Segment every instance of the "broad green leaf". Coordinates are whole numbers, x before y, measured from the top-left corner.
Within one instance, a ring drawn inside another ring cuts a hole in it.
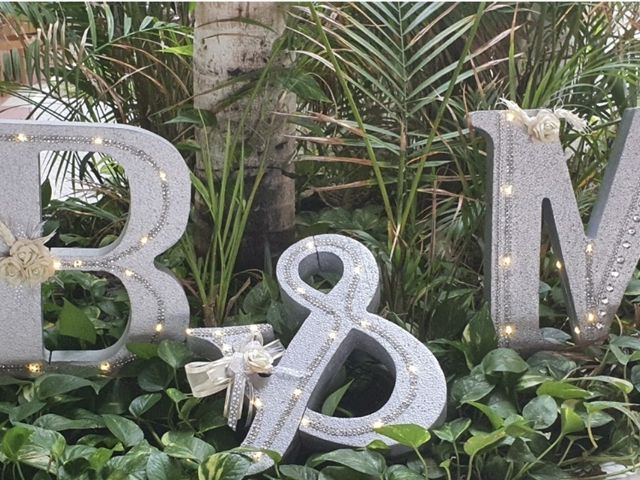
[[[445,424],[441,427],[433,430],[433,433],[439,438],[450,443],[454,443],[469,427],[472,423],[470,419],[466,418],[458,418]]]
[[[632,367],[630,374],[630,379],[636,390],[640,392],[640,364],[637,364]]]
[[[499,348],[488,353],[482,361],[482,367],[485,374],[490,375],[498,373],[511,373],[520,374],[526,372],[529,368],[528,364],[524,361],[520,355],[513,350],[506,348]]]
[[[584,430],[585,426],[581,418],[575,410],[576,401],[572,400],[566,400],[561,406],[560,412],[561,420],[561,435],[565,436],[569,434]]]
[[[386,470],[384,477],[385,480],[424,480],[426,476],[421,475],[404,465],[392,465]],[[428,473],[432,473],[430,469]],[[431,476],[428,478],[436,478]]]
[[[531,422],[534,428],[541,430],[550,427],[556,420],[558,416],[558,407],[555,400],[550,395],[541,395],[534,398],[523,408],[523,417]]]
[[[454,382],[453,385],[451,394],[453,399],[457,400],[460,404],[467,403],[471,401],[477,401],[483,398],[491,392],[496,387],[489,382],[483,373],[479,371],[475,371],[465,377],[459,379]]]
[[[5,456],[11,461],[16,462],[19,460],[19,451],[26,444],[33,433],[34,432],[24,427],[18,426],[10,429],[5,433],[0,444],[0,449]]]
[[[614,386],[623,392],[627,394],[631,393],[634,387],[632,383],[624,379],[608,376],[599,375],[597,376],[586,376],[579,379],[580,381],[593,382],[601,382],[610,384]]]
[[[593,395],[588,391],[566,382],[560,381],[547,381],[540,386],[537,390],[537,396],[545,395],[549,395],[555,398],[559,398],[564,400],[569,399],[582,399],[589,398]]]
[[[318,472],[310,467],[299,465],[283,465],[278,468],[285,480],[318,480]]]
[[[152,393],[139,396],[134,399],[129,406],[129,410],[132,415],[136,417],[140,417],[141,416],[150,409],[161,400],[162,396],[160,393]]]
[[[97,421],[93,419],[70,419],[60,415],[54,414],[45,414],[35,420],[34,425],[48,430],[58,431],[92,429],[104,428],[104,423],[101,421]]]
[[[479,433],[468,439],[464,444],[464,451],[469,455],[474,455],[484,449],[492,447],[496,445],[504,439],[507,435],[505,429],[501,428],[502,429],[487,433]]]
[[[83,378],[71,375],[52,373],[50,374],[46,374],[36,379],[35,384],[36,391],[38,398],[42,400],[82,388],[89,386],[93,386],[92,382]]]
[[[102,415],[105,425],[113,435],[127,447],[131,447],[136,445],[144,440],[144,433],[137,424],[130,420],[117,415],[106,414]]]
[[[138,375],[138,385],[144,390],[148,392],[159,392],[165,390],[173,379],[173,369],[167,364],[165,362],[158,359],[147,360],[144,370]]]
[[[350,387],[353,382],[353,379],[346,384],[342,386],[328,396],[324,402],[321,409],[321,413],[328,416],[332,416],[335,412],[340,402]]]
[[[477,402],[468,402],[468,404],[472,405],[483,413],[489,420],[491,424],[494,429],[498,429],[503,426],[504,422],[503,418],[496,413],[490,406]]]
[[[217,453],[212,455],[204,462],[200,466],[198,470],[198,480],[243,480],[252,462],[248,459],[241,455],[230,453]]]
[[[177,461],[171,458],[163,452],[158,452],[150,455],[147,461],[146,468],[146,475],[148,479],[159,480],[175,480],[181,478],[182,474],[182,470]]]
[[[349,449],[340,449],[316,456],[309,460],[309,466],[314,467],[326,462],[336,463],[350,468],[361,473],[378,477],[383,473],[386,467],[386,463],[383,456],[377,452],[369,451],[357,451]]]
[[[191,351],[188,348],[184,343],[168,340],[163,340],[160,344],[157,352],[159,357],[169,365],[175,369],[183,367],[192,357]]]
[[[149,343],[128,343],[126,346],[128,351],[135,355],[141,359],[150,359],[154,358],[158,356],[158,345]]]
[[[420,426],[412,424],[398,424],[379,427],[374,429],[378,433],[395,441],[402,445],[416,449],[430,441],[431,435],[429,431]]]
[[[46,404],[46,403],[33,398],[30,402],[27,402],[12,408],[9,413],[9,417],[10,421],[14,424],[23,420],[33,415],[41,410]]]
[[[177,404],[191,397],[188,394],[184,393],[179,390],[175,388],[168,388],[166,391],[167,396],[175,403]]]
[[[57,322],[57,328],[60,334],[80,339],[88,342],[94,344],[96,340],[96,331],[94,325],[86,314],[80,309],[65,299],[64,303]]]
[[[209,444],[187,432],[166,432],[162,437],[162,442],[165,447],[164,452],[168,455],[175,458],[183,458],[197,461],[199,463],[203,461],[215,453],[215,449]]]

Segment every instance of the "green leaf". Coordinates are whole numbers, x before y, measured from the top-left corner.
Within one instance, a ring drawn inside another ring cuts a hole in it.
[[[640,364],[637,364],[632,367],[630,374],[630,379],[636,390],[640,392]]]
[[[282,476],[283,475],[285,480],[318,480],[318,472],[310,467],[299,465],[283,465],[278,468]]]
[[[335,412],[340,402],[354,381],[352,380],[346,384],[339,388],[328,396],[324,402],[321,409],[321,413],[328,416],[332,416]]]
[[[149,394],[145,394],[137,397],[130,403],[129,408],[130,413],[135,417],[139,417],[141,416],[150,409],[161,400],[162,396],[160,393],[151,393]]]
[[[489,311],[485,306],[468,324],[463,333],[462,340],[465,347],[465,354],[470,365],[476,365],[491,351],[497,347],[497,339],[494,325]]]
[[[588,391],[566,382],[560,381],[546,381],[537,390],[537,396],[545,395],[549,395],[555,398],[565,399],[582,399],[589,398],[593,395]]]
[[[452,398],[461,404],[473,401],[477,401],[483,398],[491,392],[495,387],[495,385],[491,384],[480,370],[473,372],[467,376],[454,381],[451,394]]]
[[[241,455],[230,453],[217,453],[212,455],[204,462],[200,466],[198,470],[198,480],[242,480],[248,472],[251,461],[245,457]]]
[[[314,457],[308,462],[311,467],[315,467],[325,462],[330,462],[345,466],[364,474],[379,477],[384,471],[386,467],[386,463],[383,456],[377,452],[367,451],[357,451],[349,449],[339,449]]]
[[[10,461],[17,462],[19,459],[19,452],[22,447],[26,445],[33,432],[26,428],[19,426],[10,429],[5,433],[0,444],[0,450]]]
[[[166,432],[162,437],[162,442],[165,447],[164,452],[171,457],[195,460],[200,463],[215,453],[215,449],[209,444],[187,432]]]
[[[482,361],[482,368],[486,375],[490,375],[498,373],[513,373],[520,374],[526,372],[530,366],[513,350],[506,348],[499,348],[488,353]]]
[[[182,470],[175,459],[174,460],[164,453],[158,452],[150,455],[147,461],[146,468],[146,475],[148,479],[159,480],[175,480],[182,477]]]
[[[470,419],[466,418],[458,418],[445,424],[441,427],[432,431],[436,436],[442,440],[450,443],[454,443],[469,427],[472,423]]]
[[[130,420],[117,415],[107,414],[102,415],[105,425],[113,435],[127,447],[132,447],[138,444],[144,440],[144,433],[137,424]]]
[[[569,434],[584,430],[585,426],[582,419],[575,410],[576,400],[566,400],[561,406],[560,412],[561,420],[561,435],[565,436]]]
[[[558,407],[555,400],[550,395],[542,395],[532,399],[523,409],[523,417],[531,422],[534,428],[540,430],[550,427],[556,420],[558,416]]]
[[[92,382],[83,378],[71,375],[65,374],[50,373],[37,378],[35,382],[36,393],[39,399],[43,400],[65,393],[89,386],[93,386]]]
[[[191,397],[188,394],[184,393],[179,390],[175,388],[168,388],[166,391],[167,396],[175,403],[178,404],[183,401]]]
[[[94,325],[85,313],[80,309],[65,299],[64,303],[59,315],[57,326],[59,333],[63,335],[80,339],[88,342],[94,344],[96,340],[96,331]]]
[[[175,369],[183,367],[192,357],[191,351],[188,348],[184,343],[168,340],[163,340],[160,344],[157,352],[159,357],[169,365]]]
[[[33,415],[41,410],[46,404],[46,403],[33,398],[30,402],[26,402],[11,409],[9,413],[9,417],[10,421],[14,424],[23,420]]]
[[[96,429],[104,427],[104,423],[93,418],[77,419],[70,419],[60,415],[54,414],[46,414],[36,419],[36,420],[33,424],[41,428],[54,431],[76,430],[89,429]]]
[[[128,351],[135,355],[139,358],[144,359],[150,359],[154,358],[158,356],[158,345],[149,343],[128,343],[126,346]]]
[[[379,427],[374,429],[378,433],[394,440],[402,445],[416,449],[430,441],[431,435],[429,431],[420,426],[411,424],[398,424]]]
[[[153,360],[148,360],[143,371],[138,376],[138,385],[144,390],[148,392],[159,392],[166,389],[173,379],[173,369],[167,364],[165,362],[158,359],[151,359]]]
[[[467,402],[482,412],[489,420],[493,428],[497,429],[503,426],[504,422],[503,418],[499,415],[488,405],[483,404],[478,402]]]
[[[404,465],[391,465],[385,473],[385,480],[423,480],[426,478],[422,475],[421,475]],[[429,476],[429,478],[437,478],[435,477]],[[433,473],[430,469],[429,474]]]
[[[502,429],[487,433],[479,433],[467,440],[464,444],[464,451],[469,455],[474,455],[483,450],[495,446],[507,436],[505,429],[501,428]]]

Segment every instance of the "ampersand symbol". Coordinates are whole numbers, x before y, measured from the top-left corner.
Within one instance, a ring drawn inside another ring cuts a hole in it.
[[[378,305],[379,270],[371,252],[359,242],[340,235],[321,235],[299,241],[284,252],[277,265],[277,274],[283,299],[292,318],[305,320],[270,377],[255,379],[252,403],[256,413],[242,447],[275,451],[283,455],[293,452],[301,439],[320,448],[345,446],[362,447],[381,437],[374,430],[377,426],[412,423],[429,428],[444,417],[446,404],[446,381],[437,360],[424,345],[404,329],[372,313]],[[356,347],[369,354],[384,364],[395,376],[395,386],[385,405],[373,414],[355,418],[340,418],[327,416],[316,411],[336,371]],[[261,333],[268,341],[272,337],[271,327],[266,325],[210,329],[196,329],[192,331],[190,346],[201,353],[213,343],[222,354],[241,348],[248,332]],[[329,293],[325,293],[313,288],[303,280],[321,272],[341,274],[341,278]],[[256,455],[251,473],[262,471],[272,464],[267,455]]]

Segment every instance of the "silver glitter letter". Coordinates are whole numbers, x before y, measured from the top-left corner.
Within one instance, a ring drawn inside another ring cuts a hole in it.
[[[370,312],[377,308],[379,271],[372,253],[357,241],[338,235],[320,235],[300,241],[285,251],[278,262],[277,274],[282,294],[292,315],[305,320],[271,376],[258,389],[255,405],[257,413],[243,446],[273,450],[284,454],[294,449],[299,437],[322,447],[333,446],[363,447],[380,436],[374,432],[374,427],[389,424],[414,423],[430,429],[444,414],[446,399],[446,381],[437,360],[423,344],[402,328]],[[359,418],[339,418],[326,416],[317,411],[328,386],[332,387],[336,371],[355,348],[367,352],[385,364],[395,377],[395,387],[386,404],[378,411]],[[319,272],[341,273],[341,278],[328,294],[315,289],[304,281]],[[255,466],[255,471],[264,468],[269,462],[265,458]]]
[[[509,111],[485,111],[472,113],[472,124],[487,137],[490,175],[488,198],[489,207],[485,265],[486,285],[490,298],[492,316],[503,344],[524,351],[558,348],[558,344],[544,338],[539,327],[540,244],[542,220],[548,228],[553,250],[558,259],[561,278],[566,294],[573,338],[578,345],[604,341],[640,255],[640,118],[635,109],[624,114],[600,190],[600,195],[585,233],[566,163],[566,157],[559,142],[539,143],[529,137],[526,128],[509,120]]]
[[[55,248],[50,252],[57,261],[57,269],[108,272],[121,280],[127,290],[131,305],[131,314],[126,331],[117,343],[103,350],[91,351],[45,351],[43,347],[41,293],[40,287],[15,286],[0,280],[0,368],[21,371],[27,362],[43,362],[61,365],[68,363],[100,366],[104,370],[117,366],[128,357],[124,343],[154,340],[165,335],[182,339],[188,322],[189,310],[184,291],[174,277],[154,265],[154,259],[177,241],[185,228],[189,210],[190,196],[189,172],[182,158],[173,146],[159,137],[143,130],[126,126],[101,124],[22,122],[0,122],[0,219],[19,237],[24,237],[41,222],[39,154],[44,151],[65,151],[98,152],[112,157],[125,168],[130,186],[130,208],[127,224],[120,238],[111,245],[101,248]]]

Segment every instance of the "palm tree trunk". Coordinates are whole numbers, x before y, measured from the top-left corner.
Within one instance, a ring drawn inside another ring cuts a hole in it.
[[[292,173],[292,160],[295,144],[291,136],[295,129],[281,113],[292,113],[295,109],[295,96],[284,91],[281,85],[268,81],[250,106],[246,96],[216,112],[216,125],[208,130],[209,145],[216,169],[221,170],[224,157],[225,138],[229,125],[232,133],[236,133],[246,108],[248,113],[239,140],[244,143],[247,191],[251,185],[261,161],[265,161],[266,171],[252,208],[240,257],[244,266],[262,266],[267,244],[272,253],[278,253],[292,241],[295,216],[295,183]],[[238,82],[229,87],[215,89],[221,84],[244,74],[261,70],[269,61],[274,43],[285,31],[286,5],[274,3],[238,2],[197,2],[194,47],[194,90],[195,108],[216,111],[220,103],[244,85]],[[289,60],[283,56],[276,59],[275,67],[286,66]]]

